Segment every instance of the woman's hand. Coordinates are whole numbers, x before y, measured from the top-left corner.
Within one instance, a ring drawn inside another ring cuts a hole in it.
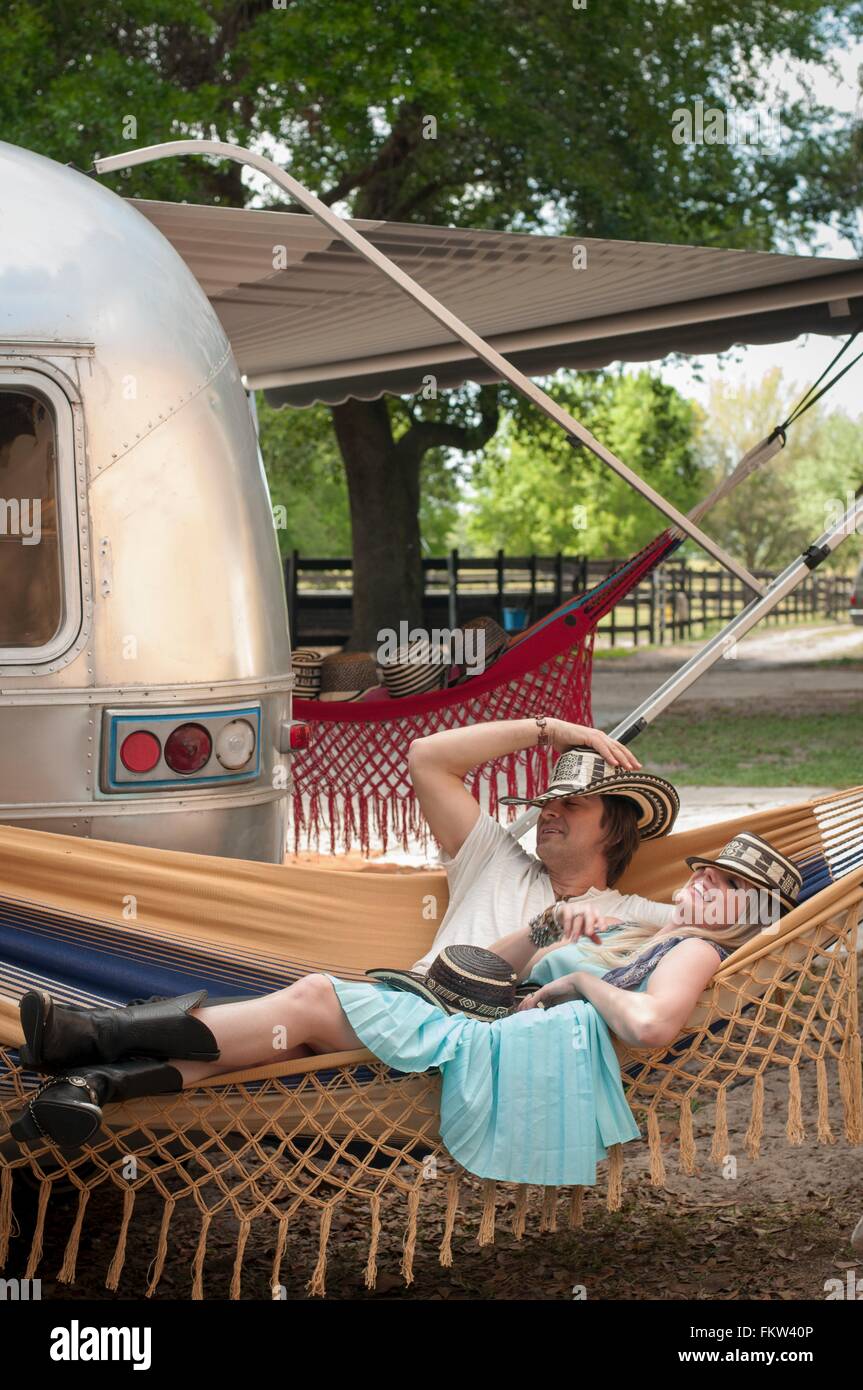
[[[547,721],[547,729],[552,747],[559,754],[578,746],[588,746],[598,753],[610,764],[628,769],[637,769],[642,765],[626,746],[597,729],[553,718]]]
[[[568,975],[544,985],[532,994],[527,996],[518,1006],[517,1011],[540,1008],[548,1009],[561,1004],[584,998],[578,988],[577,981],[578,972],[574,972]]]

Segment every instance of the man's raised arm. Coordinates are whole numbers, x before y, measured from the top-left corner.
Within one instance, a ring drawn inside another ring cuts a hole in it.
[[[480,811],[478,802],[463,784],[473,767],[510,753],[536,746],[541,737],[543,721],[532,718],[504,721],[490,721],[440,732],[412,741],[409,753],[410,778],[431,831],[449,857],[456,855],[476,822]],[[549,717],[544,723],[550,746],[559,753],[576,746],[590,746],[611,764],[631,768],[641,766],[628,749],[598,730]]]

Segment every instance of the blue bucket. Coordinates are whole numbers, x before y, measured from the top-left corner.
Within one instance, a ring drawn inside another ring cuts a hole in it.
[[[503,625],[505,631],[509,634],[517,633],[522,631],[528,626],[529,610],[518,607],[504,607],[502,611]]]

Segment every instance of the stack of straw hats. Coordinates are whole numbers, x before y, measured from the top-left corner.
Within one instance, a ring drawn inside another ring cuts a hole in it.
[[[321,702],[352,700],[358,699],[364,692],[379,684],[378,670],[374,658],[366,652],[337,652],[325,658],[321,668],[320,697]]]
[[[478,617],[468,621],[462,625],[462,633],[475,629],[481,634],[484,648],[484,664],[482,669],[487,669],[503,652],[509,646],[509,638],[507,634],[497,621],[490,617]],[[479,673],[472,671],[467,671],[467,675]]]
[[[292,653],[292,668],[294,679],[294,691],[299,698],[316,699],[320,693],[321,681],[321,669],[324,658],[320,653],[311,649],[299,648]]]
[[[447,644],[433,644],[424,637],[398,648],[392,656],[380,662],[380,668],[385,686],[392,697],[399,698],[421,694],[444,687],[452,662]]]
[[[462,635],[476,629],[480,639],[477,645],[465,643],[465,655],[470,659],[457,666],[453,664],[454,651],[448,641],[432,640],[435,634],[425,635],[397,648],[393,654],[377,660],[367,652],[337,652],[325,657],[311,649],[298,648],[292,656],[296,695],[302,698],[326,701],[357,700],[383,686],[390,697],[398,699],[442,689],[449,683],[465,681],[487,669],[507,648],[510,640],[502,627],[491,617],[479,617],[466,622],[461,629]]]

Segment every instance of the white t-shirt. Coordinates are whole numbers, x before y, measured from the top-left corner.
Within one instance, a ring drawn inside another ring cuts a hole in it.
[[[440,856],[449,880],[449,906],[428,952],[411,968],[424,972],[445,945],[470,944],[490,948],[501,938],[526,926],[530,919],[555,902],[555,893],[546,869],[536,855],[528,854],[502,824],[482,811],[455,857]],[[573,902],[592,904],[600,913],[628,921],[646,922],[660,928],[669,922],[673,906],[630,894],[623,894],[612,888],[590,888]]]

